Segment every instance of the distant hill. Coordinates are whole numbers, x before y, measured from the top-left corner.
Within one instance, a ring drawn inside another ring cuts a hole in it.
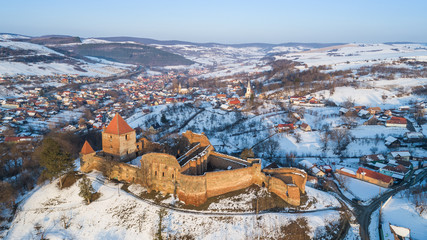
[[[301,43],[293,42],[277,44],[263,43],[251,43],[233,44],[211,43],[198,43],[185,41],[173,40],[158,40],[147,38],[130,37],[122,36],[117,37],[97,37],[97,39],[105,40],[115,42],[124,42],[131,41],[144,44],[148,44],[171,45],[190,45],[210,47],[217,46],[221,46],[244,47],[252,47],[269,48],[279,46],[293,47],[297,46],[313,48],[320,48],[332,46],[337,45],[341,45],[344,43]]]
[[[55,49],[66,50],[64,51],[71,52],[74,56],[78,55],[82,57],[87,56],[91,56],[106,59],[112,61],[124,63],[151,66],[189,65],[195,63],[179,55],[168,52],[152,47],[140,44],[130,43],[91,43],[89,44],[63,45],[55,46]]]

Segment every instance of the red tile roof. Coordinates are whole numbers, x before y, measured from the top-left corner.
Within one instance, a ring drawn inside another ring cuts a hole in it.
[[[360,167],[359,168],[357,171],[357,174],[362,174],[363,172],[365,176],[382,181],[382,182],[389,183],[393,180],[392,177],[376,172],[371,170]]]
[[[105,133],[114,134],[119,134],[117,135],[128,133],[134,131],[119,114],[116,114],[104,131]]]
[[[387,121],[387,123],[394,124],[407,124],[407,120],[405,118],[397,117],[392,117],[391,119]]]
[[[80,153],[83,154],[88,154],[93,153],[95,152],[91,146],[86,140],[82,148]]]

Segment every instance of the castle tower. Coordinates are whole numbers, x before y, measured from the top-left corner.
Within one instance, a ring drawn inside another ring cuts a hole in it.
[[[104,152],[120,159],[121,160],[130,158],[135,156],[136,148],[136,135],[135,130],[130,127],[122,117],[118,114],[116,114],[109,124],[104,130],[102,134],[102,147]]]
[[[178,93],[181,93],[182,89],[181,83],[179,83],[178,88]]]
[[[252,93],[251,84],[250,86],[250,81],[248,81],[248,84],[247,89],[245,94],[245,98],[249,98],[248,99],[251,97]]]
[[[80,153],[81,155],[85,155],[93,153],[95,153],[95,152],[91,146],[86,140],[82,148]]]
[[[96,153],[91,146],[86,140],[80,152],[80,170],[84,172],[89,172],[91,169],[91,164],[88,162],[92,162],[89,160],[93,159],[93,157]]]

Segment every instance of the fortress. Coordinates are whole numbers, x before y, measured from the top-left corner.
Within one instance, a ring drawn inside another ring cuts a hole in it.
[[[209,198],[249,187],[254,184],[265,187],[290,204],[296,206],[300,206],[300,195],[305,193],[305,187],[307,175],[302,169],[291,168],[261,169],[261,159],[249,159],[246,160],[216,152],[207,137],[203,134],[198,134],[188,131],[182,134],[189,142],[188,150],[177,157],[163,153],[147,153],[141,156],[141,167],[124,163],[141,155],[146,141],[142,140],[137,141],[135,131],[124,120],[120,115],[116,114],[102,134],[102,151],[95,152],[87,141],[85,142],[80,153],[81,165],[81,171],[86,172],[94,170],[102,171],[108,177],[145,186],[149,191],[153,190],[176,195],[183,202],[197,206],[203,204]]]

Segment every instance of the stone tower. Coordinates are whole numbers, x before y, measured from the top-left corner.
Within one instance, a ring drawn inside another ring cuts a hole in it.
[[[248,81],[248,84],[247,89],[245,94],[245,98],[248,98],[249,99],[253,93],[252,94],[251,84],[250,86],[250,81]]]
[[[104,130],[102,134],[102,147],[104,152],[111,155],[115,158],[119,158],[121,160],[128,159],[135,156],[136,148],[136,135],[135,130],[131,128],[119,114],[116,114],[109,124]]]

